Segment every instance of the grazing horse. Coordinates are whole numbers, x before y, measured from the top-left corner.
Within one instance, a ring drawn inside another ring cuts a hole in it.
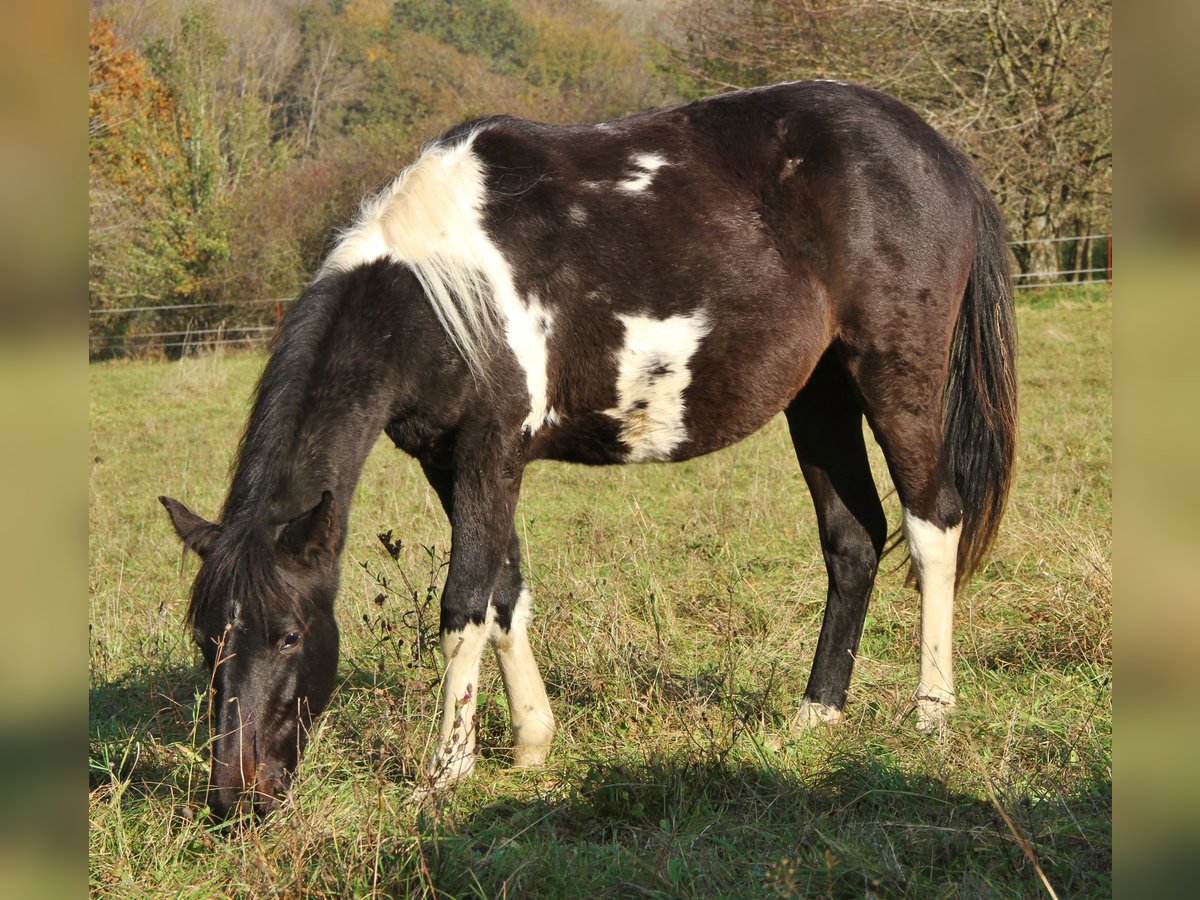
[[[441,602],[440,641],[446,662],[440,740],[428,769],[436,786],[468,775],[475,761],[474,714],[482,652],[493,645],[508,697],[517,765],[539,765],[549,751],[555,722],[530,644],[531,595],[523,583],[514,515],[524,467],[535,458],[594,464],[684,460],[730,446],[783,412],[816,509],[829,585],[824,619],[798,719],[805,724],[839,719],[888,527],[868,464],[862,426],[864,415],[882,449],[903,508],[902,528],[921,602],[918,726],[935,728],[955,702],[951,665],[952,607],[956,587],[975,569],[995,533],[1010,481],[1016,420],[1014,315],[1002,216],[967,159],[904,104],[860,85],[806,80],[726,94],[603,124],[559,127],[500,115],[455,127],[426,146],[417,160],[364,205],[281,323],[259,384],[219,523],[207,522],[176,500],[161,498],[181,539],[202,557],[187,615],[212,673],[214,733],[209,803],[220,816],[247,806],[267,813],[289,785],[310,724],[332,694],[339,653],[334,603],[353,492],[364,462],[381,432],[418,460],[452,524],[452,555]]]

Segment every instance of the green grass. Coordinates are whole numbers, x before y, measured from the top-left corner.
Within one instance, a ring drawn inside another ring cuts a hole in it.
[[[813,733],[791,729],[819,629],[825,583],[813,512],[781,420],[729,451],[684,464],[595,469],[537,463],[527,474],[518,520],[535,600],[534,642],[561,730],[543,771],[510,770],[504,696],[489,658],[481,688],[480,729],[484,754],[473,778],[430,807],[413,802],[414,779],[432,744],[439,667],[430,643],[449,530],[416,465],[382,440],[368,462],[352,515],[339,607],[343,641],[340,688],[316,729],[290,803],[267,822],[229,838],[187,812],[206,776],[205,677],[180,623],[195,563],[183,558],[156,495],[169,492],[210,517],[217,512],[261,355],[95,364],[91,370],[90,579],[91,888],[101,896],[257,894],[499,896],[1034,896],[1044,891],[1023,842],[1060,896],[1107,895],[1111,890],[1111,302],[1106,288],[1021,296],[1022,435],[1016,486],[992,559],[959,596],[955,650],[960,707],[945,735],[926,739],[912,729],[918,603],[889,558],[868,617],[844,725]],[[404,544],[394,563],[374,536],[390,529]]]

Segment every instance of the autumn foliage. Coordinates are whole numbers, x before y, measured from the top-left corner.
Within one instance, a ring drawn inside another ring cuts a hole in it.
[[[1024,269],[1084,264],[1100,247],[1060,239],[1111,229],[1111,5],[1103,0],[1064,0],[1055,4],[970,0],[945,9],[903,0],[885,4],[853,0],[698,0],[685,4],[623,0],[265,0],[232,4],[204,0],[94,0],[89,38],[89,292],[93,334],[126,346],[140,333],[171,344],[273,320],[273,304],[247,307],[245,301],[294,296],[319,263],[331,231],[348,220],[359,199],[409,162],[423,142],[454,123],[498,111],[556,122],[601,120],[734,87],[802,77],[833,77],[873,84],[912,104],[975,158],[1008,214],[1013,237],[1042,242],[1021,248],[1017,263]],[[180,307],[154,313],[98,313],[142,306]]]

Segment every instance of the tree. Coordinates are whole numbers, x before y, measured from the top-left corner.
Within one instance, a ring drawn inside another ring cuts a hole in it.
[[[174,287],[181,282],[191,251],[187,237],[172,227],[173,201],[177,196],[184,164],[175,135],[176,112],[173,95],[151,71],[146,60],[116,37],[109,21],[92,21],[89,32],[89,292],[91,309],[107,309],[148,299],[163,300],[174,295]],[[103,319],[107,333],[124,333],[146,323],[144,319],[112,316]]]
[[[296,46],[272,33],[268,23],[250,16],[261,3],[228,7],[187,2],[170,22],[158,20],[140,49],[122,40],[107,19],[91,22],[89,151],[90,171],[90,304],[93,309],[157,304],[191,308],[165,310],[152,318],[140,315],[102,317],[109,334],[201,330],[239,321],[241,307],[212,304],[215,300],[237,299],[224,290],[230,283],[231,218],[235,198],[244,187],[250,195],[256,183],[289,157],[288,145],[274,133],[273,101]]]
[[[209,0],[93,0],[90,143],[91,307],[166,305],[185,307],[155,315],[105,318],[117,333],[176,331],[265,322],[269,307],[247,308],[239,302],[294,295],[320,263],[333,227],[346,224],[359,199],[411,162],[424,142],[455,123],[496,112],[554,121],[597,120],[633,112],[670,99],[648,63],[646,45],[625,32],[620,16],[593,0],[250,0],[228,5]]]
[[[703,0],[682,13],[674,51],[683,91],[690,93],[803,77],[834,77],[866,83],[905,99],[976,160],[1006,213],[1013,238],[1033,242],[1018,248],[1017,259],[1023,272],[1059,269],[1059,245],[1052,241],[1111,229],[1111,4],[1106,0],[963,0],[950,6],[902,0],[869,3],[858,0]],[[1088,248],[1079,243],[1065,247],[1081,263]]]

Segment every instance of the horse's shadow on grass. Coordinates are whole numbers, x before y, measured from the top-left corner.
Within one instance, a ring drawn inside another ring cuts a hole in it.
[[[383,893],[465,896],[770,896],[893,896],[1037,894],[1041,883],[1022,842],[1026,843],[1060,895],[1105,894],[1111,890],[1111,780],[1102,773],[1075,785],[1070,795],[1052,789],[1050,782],[1001,791],[1000,803],[1021,834],[1016,838],[992,801],[951,789],[933,776],[903,769],[885,750],[844,738],[808,762],[700,749],[675,755],[574,760],[528,776],[527,787],[480,802],[476,790],[459,791],[421,810],[415,833],[382,842],[379,859]],[[134,672],[90,688],[90,781],[93,792],[124,781],[122,796],[190,796],[206,775],[202,761],[207,730],[203,700],[208,677],[201,666],[179,664]],[[707,702],[721,693],[717,679],[658,674],[651,681],[670,702]],[[587,704],[588,685],[563,682],[559,703]],[[502,752],[478,769],[475,780],[498,776],[505,766]],[[353,704],[366,676],[344,684],[340,702]],[[761,711],[762,698],[747,694],[734,704],[744,712]]]
[[[1014,799],[1006,811],[1022,835],[1016,838],[992,802],[951,790],[935,778],[904,770],[864,749],[823,761],[821,771],[801,776],[765,764],[723,759],[658,759],[588,763],[546,796],[501,799],[469,813],[461,810],[439,828],[425,819],[422,866],[438,892],[554,896],[651,894],[665,896],[926,896],[949,889],[966,896],[991,896],[1017,885],[1030,896],[1040,892],[1039,878],[1021,842],[1025,842],[1059,892],[1074,895],[1111,891],[1111,782],[1100,776],[1076,795]]]
[[[161,668],[144,667],[127,672],[112,680],[93,684],[89,689],[89,789],[94,790],[112,782],[130,780],[130,784],[146,792],[170,788],[166,783],[178,768],[177,749],[202,744],[207,738],[206,706],[203,700],[208,684],[208,676],[201,666],[175,663]]]
[[[419,859],[408,844],[392,858],[391,894],[578,896],[582,895],[741,896],[787,895],[858,896],[921,896],[949,892],[972,897],[1039,893],[1041,883],[1024,843],[1060,894],[1104,894],[1111,890],[1111,781],[1103,772],[1075,781],[1069,795],[1058,789],[1052,776],[1029,776],[1021,786],[999,783],[997,804],[981,790],[964,794],[931,775],[905,769],[890,751],[841,732],[819,753],[788,761],[766,750],[747,754],[747,742],[739,739],[737,752],[727,752],[735,735],[717,734],[715,743],[673,755],[633,755],[570,762],[529,778],[542,787],[478,803],[473,789],[452,797],[419,816]],[[735,689],[721,672],[685,673],[651,664],[631,667],[629,681],[619,688],[560,671],[546,685],[558,710],[602,708],[631,692],[670,706],[723,708],[727,722],[778,724],[781,714],[768,684],[757,690]],[[482,763],[474,779],[496,777],[510,761],[506,716],[496,711],[481,717]],[[341,702],[353,704],[355,692],[367,688],[366,680],[353,679],[343,686]],[[1010,817],[1020,837],[1005,823]]]

